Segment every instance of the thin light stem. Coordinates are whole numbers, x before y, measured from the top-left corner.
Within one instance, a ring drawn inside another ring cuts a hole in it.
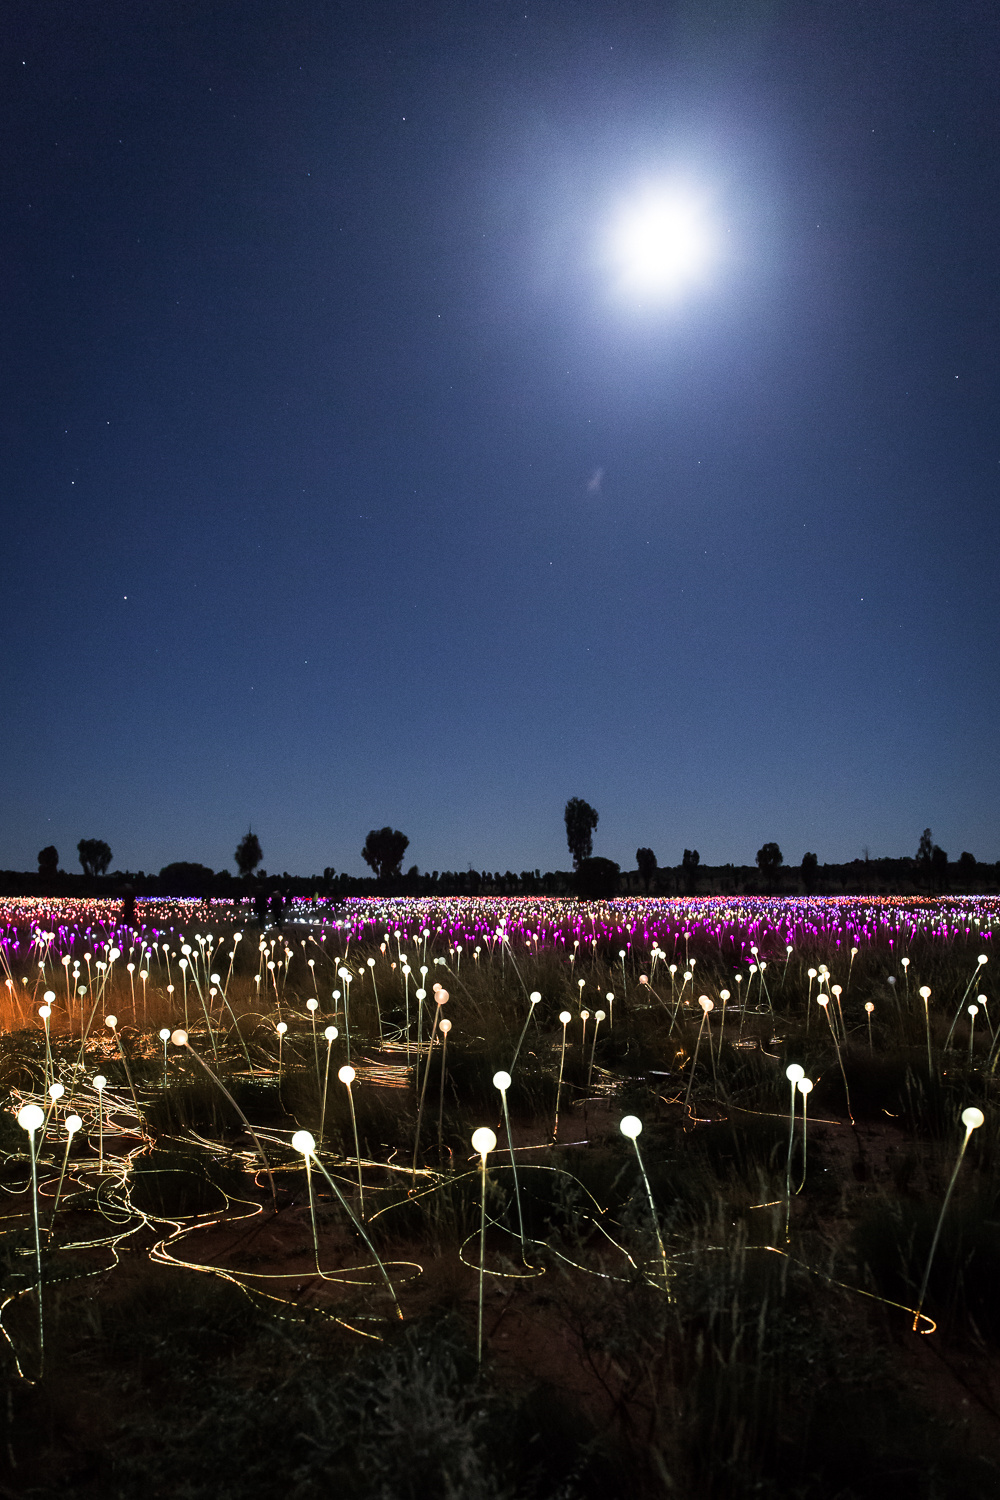
[[[515,1195],[519,1224],[522,1253],[522,1259],[526,1265],[526,1242],[516,1165],[514,1146],[512,1138],[506,1093],[506,1089],[502,1089],[501,1094],[505,1126],[510,1154]]]
[[[974,1127],[967,1126],[966,1131],[941,1209],[929,1253],[919,1293],[912,1330],[916,1332],[921,1315],[932,1265],[938,1244],[945,1216],[972,1131]]]
[[[369,1251],[377,1264],[396,1307],[398,1317],[402,1320],[403,1314],[394,1289],[381,1259],[378,1255],[362,1223],[357,1219],[333,1178],[329,1174],[319,1158],[313,1157],[317,1166],[354,1224]]]
[[[347,1084],[350,1110],[355,1144],[359,1194],[360,1217],[363,1222],[365,1216],[364,1208],[362,1166],[360,1152],[355,1110],[353,1102],[353,1096],[351,1084]]]
[[[791,1099],[789,1140],[786,1164],[786,1220],[785,1227],[786,1241],[790,1240],[790,1202],[792,1194],[791,1189],[791,1176],[795,1126],[795,1117],[797,1082],[793,1081],[791,1085]]]
[[[486,1195],[486,1156],[484,1153],[480,1159],[481,1191],[481,1217],[478,1300],[477,1349],[477,1362],[482,1364],[482,1345],[484,1282],[485,1239],[486,1217],[485,1213]]]
[[[39,1374],[44,1373],[44,1336],[42,1274],[36,1155],[33,1140],[31,1143],[32,1198],[36,1256],[38,1321],[39,1339]]]

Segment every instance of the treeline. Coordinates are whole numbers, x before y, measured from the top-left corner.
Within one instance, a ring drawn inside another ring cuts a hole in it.
[[[856,859],[850,862],[802,867],[784,866],[768,872],[751,865],[709,866],[687,860],[678,865],[622,871],[610,859],[584,859],[576,871],[505,870],[421,871],[415,864],[407,872],[381,878],[352,876],[327,867],[322,873],[305,876],[257,870],[251,875],[236,875],[191,862],[176,862],[154,873],[115,870],[106,874],[0,871],[0,891],[3,895],[181,897],[258,900],[279,892],[284,898],[396,895],[431,896],[610,896],[614,895],[715,896],[783,894],[895,894],[899,895],[989,893],[1000,891],[1000,865],[965,860],[929,865],[912,858]]]

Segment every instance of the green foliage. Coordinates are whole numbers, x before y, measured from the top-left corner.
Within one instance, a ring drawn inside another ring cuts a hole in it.
[[[179,1495],[186,1500],[271,1500],[277,1493],[298,1500],[325,1500],[340,1493],[356,1500],[422,1500],[433,1494],[445,1500],[582,1500],[589,1495],[625,1500],[626,1486],[594,1452],[593,1428],[552,1392],[532,1390],[514,1396],[495,1389],[479,1371],[464,1323],[448,1314],[412,1322],[377,1347],[351,1351],[317,1331],[293,1330],[232,1305],[232,1296],[201,1293],[193,1310],[171,1300],[172,1400],[169,1406],[128,1414],[96,1459],[97,1475],[86,1493]],[[153,1308],[131,1309],[143,1326],[140,1339],[155,1367],[163,1348],[154,1326]]]

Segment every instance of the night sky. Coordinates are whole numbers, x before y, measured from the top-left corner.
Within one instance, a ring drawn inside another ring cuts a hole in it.
[[[0,867],[28,869],[49,842],[73,870],[80,837],[106,839],[116,868],[155,870],[178,859],[232,868],[236,841],[252,823],[270,871],[366,870],[359,851],[370,827],[400,827],[420,869],[567,867],[563,804],[580,795],[600,811],[593,849],[631,869],[640,843],[669,865],[696,846],[704,863],[747,862],[772,838],[790,863],[913,853],[926,824],[951,857],[1000,858],[997,554],[1000,468],[1000,18],[987,1],[629,2],[298,3],[13,0],[4,9],[0,96],[4,758]],[[676,276],[646,282],[622,239],[638,213],[684,214],[696,242]]]

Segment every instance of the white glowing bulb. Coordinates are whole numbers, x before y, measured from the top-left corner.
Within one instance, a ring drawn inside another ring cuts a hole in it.
[[[349,1087],[356,1077],[356,1073],[353,1067],[349,1065],[343,1065],[338,1072],[338,1077],[340,1081]]]
[[[44,1111],[38,1106],[31,1103],[22,1107],[17,1116],[18,1123],[30,1136],[44,1123]]]
[[[277,1023],[276,1029],[279,1035],[282,1036],[287,1032],[288,1028],[287,1023],[283,1021]]]
[[[564,1010],[559,1013],[559,1021],[565,1026],[569,1024],[572,1019],[571,1012]]]
[[[66,1117],[64,1123],[67,1133],[71,1138],[82,1126],[82,1120],[80,1116],[74,1113]]]
[[[720,992],[720,997],[723,1001],[727,1001],[730,997],[730,991],[727,989],[722,989]]]
[[[485,1160],[486,1156],[495,1149],[497,1142],[496,1134],[488,1127],[480,1127],[473,1134],[471,1139],[474,1150]]]
[[[797,1082],[797,1087],[799,1092],[804,1095],[808,1095],[813,1089],[813,1082],[805,1076]]]
[[[606,1015],[605,1010],[600,1009],[595,1012],[595,1021],[598,1022],[605,1020]]]
[[[635,1141],[642,1130],[642,1123],[636,1116],[625,1116],[620,1123],[620,1129],[622,1134]]]
[[[977,959],[978,965],[982,966],[988,963],[988,956],[984,954],[980,954]]]
[[[324,1032],[324,1036],[327,1041],[331,1042],[337,1038],[338,1034],[338,1029],[334,1026],[330,1025],[325,1028]]]
[[[43,995],[43,1000],[46,1005],[50,1005],[56,1000],[55,992],[51,990],[46,990]]]
[[[51,1008],[48,1004],[39,1007],[39,1016],[46,1020],[51,1016]]]
[[[306,1001],[306,1008],[311,1012],[315,1012],[318,1008],[318,1000],[314,998],[311,998]]]
[[[170,1037],[170,1033],[169,1028],[160,1028],[159,1035],[160,1040],[166,1042]]]
[[[294,1133],[291,1140],[291,1144],[294,1149],[300,1152],[305,1156],[308,1156],[314,1152],[315,1146],[315,1140],[311,1133],[305,1130],[301,1130]]]
[[[541,992],[535,991],[529,995],[529,1000],[532,1005],[537,1004],[541,999]]]
[[[792,1063],[785,1068],[786,1078],[795,1086],[805,1075],[803,1067],[796,1063]]]
[[[932,992],[929,986],[922,986],[919,990],[919,995],[926,1001],[930,996]]]
[[[99,1074],[94,1077],[93,1082],[94,1089],[100,1094],[102,1093],[107,1084],[107,1078]]]
[[[113,1014],[108,1014],[105,1019],[105,1025],[110,1029],[114,1030],[117,1025],[117,1017]]]
[[[48,1092],[51,1099],[55,1101],[63,1097],[65,1090],[64,1085],[58,1081],[50,1085]]]
[[[511,1075],[505,1071],[501,1070],[493,1075],[493,1083],[496,1088],[502,1092],[506,1091],[511,1085]]]
[[[963,1111],[961,1118],[963,1123],[969,1131],[978,1128],[984,1124],[984,1115],[982,1111],[975,1107],[969,1107]]]
[[[870,1016],[873,1012],[875,1007],[873,1003],[869,1001],[865,1003],[864,1009]]]
[[[439,1030],[446,1035],[449,1033],[452,1028],[451,1020],[445,1019],[440,1022]]]
[[[188,1041],[188,1034],[186,1030],[182,1029],[176,1029],[171,1036],[171,1040],[175,1046],[185,1046]]]

